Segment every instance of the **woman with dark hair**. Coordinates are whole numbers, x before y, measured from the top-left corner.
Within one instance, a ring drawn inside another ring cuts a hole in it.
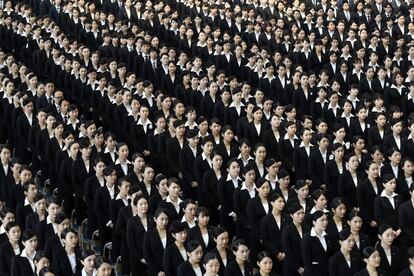
[[[63,207],[64,211],[68,214],[71,214],[74,207],[74,201],[72,196],[75,192],[72,183],[72,166],[78,157],[79,147],[79,142],[73,141],[68,146],[69,158],[63,160],[59,169],[59,175],[60,185],[58,185],[59,193],[63,195],[64,202]]]
[[[82,270],[82,266],[81,262],[82,258],[82,254],[78,247],[78,235],[76,231],[72,228],[68,228],[63,230],[61,234],[61,239],[64,245],[63,249],[56,253],[56,255],[53,260],[53,268],[54,272],[58,275],[65,276],[69,276],[74,274]]]
[[[380,268],[390,275],[397,275],[401,270],[405,268],[405,261],[401,252],[399,248],[393,245],[393,243],[396,237],[396,233],[391,226],[386,224],[381,224],[378,229],[378,233],[379,243],[377,243],[376,248],[380,256],[381,261],[380,262]]]
[[[177,276],[196,276],[204,274],[205,271],[203,266],[201,264],[202,259],[203,255],[203,249],[201,243],[195,240],[190,240],[185,246],[186,251],[188,256],[187,261],[184,262],[178,266],[177,271]]]
[[[213,276],[222,275],[220,274],[219,273],[220,267],[220,263],[216,254],[211,252],[210,252],[206,254],[205,255],[203,259],[203,265],[205,269],[206,272],[205,273],[206,276]]]
[[[414,247],[409,247],[407,251],[407,255],[408,259],[409,267],[398,274],[398,276],[411,276],[413,275],[414,267]]]
[[[367,247],[363,249],[363,260],[366,264],[366,267],[353,275],[356,276],[367,276],[371,275],[384,276],[389,276],[391,275],[384,271],[379,269],[381,260],[381,257],[378,251],[373,247]]]
[[[261,237],[261,226],[262,218],[264,217],[272,211],[271,207],[269,194],[271,189],[268,181],[264,178],[259,178],[256,183],[256,187],[257,193],[256,197],[249,199],[247,206],[247,217],[250,227],[250,239],[251,261],[254,263],[258,252],[260,252],[262,248]]]
[[[40,271],[41,271],[45,268],[49,268],[50,264],[49,260],[46,256],[46,255],[45,251],[41,250],[37,252],[36,251],[35,257],[34,255],[33,261],[35,265],[35,275],[40,275]]]
[[[134,199],[132,203],[133,217],[128,220],[127,227],[127,241],[130,257],[130,261],[131,275],[136,276],[141,275],[145,276],[148,275],[144,273],[147,269],[147,264],[144,258],[143,251],[144,235],[149,229],[152,225],[152,221],[148,214],[148,202],[146,198],[142,195],[137,195]]]
[[[319,210],[312,214],[312,218],[313,226],[310,232],[304,235],[303,240],[302,238],[301,248],[304,265],[304,276],[312,276],[316,275],[323,276],[328,276],[329,274],[328,263],[329,265],[329,257],[333,255],[336,246],[329,236],[325,231],[327,227],[328,223],[327,215],[323,211]]]
[[[359,209],[358,201],[356,196],[355,196],[357,192],[357,188],[359,184],[362,180],[362,175],[357,171],[359,164],[358,158],[353,152],[345,158],[347,167],[348,168],[344,173],[339,176],[338,187],[338,195],[343,198],[348,209],[348,210]]]
[[[202,246],[204,252],[208,252],[212,250],[215,246],[213,236],[213,227],[209,225],[209,219],[210,221],[209,213],[208,209],[204,207],[199,207],[196,212],[197,221],[197,225],[189,230],[188,235],[188,240],[197,240]]]
[[[374,203],[374,208],[375,220],[380,224],[387,224],[391,226],[396,232],[397,237],[401,232],[401,230],[398,221],[398,214],[399,208],[402,202],[401,196],[395,193],[396,185],[396,178],[391,174],[387,174],[382,177],[382,184],[384,188],[381,194],[376,197]]]
[[[329,276],[345,276],[352,275],[358,271],[362,268],[362,263],[358,254],[353,251],[353,247],[355,246],[355,240],[350,230],[346,229],[340,231],[338,235],[340,247],[340,250],[329,259]]]
[[[231,248],[235,257],[233,261],[228,264],[224,270],[224,276],[251,276],[252,274],[252,270],[248,262],[249,250],[247,243],[244,240],[238,239],[233,242],[232,248]]]
[[[186,252],[185,245],[187,238],[187,228],[185,224],[181,222],[176,221],[171,224],[169,231],[174,240],[174,242],[169,245],[165,250],[163,257],[164,272],[166,276],[177,276],[177,269],[179,265],[186,261],[188,257]]]
[[[387,109],[392,106],[401,106],[402,99],[402,95],[406,95],[408,91],[408,89],[403,85],[404,81],[404,78],[402,72],[398,71],[394,74],[393,83],[393,84],[384,91],[384,102],[385,106]]]
[[[218,274],[223,275],[225,267],[234,259],[234,256],[232,252],[228,249],[229,235],[229,234],[226,229],[220,226],[218,226],[214,231],[214,240],[216,244],[216,246],[211,252],[215,253],[219,262],[220,266]]]
[[[363,249],[371,244],[368,235],[364,234],[361,230],[363,223],[362,219],[359,212],[353,209],[350,213],[349,211],[347,223],[355,241],[355,245],[353,248],[353,252],[358,253],[362,256],[362,251]]]
[[[326,183],[328,196],[328,199],[332,199],[338,196],[338,181],[340,176],[345,172],[346,168],[344,161],[343,163],[344,151],[344,146],[339,143],[335,143],[331,148],[334,158],[328,161],[325,166],[324,175],[324,183]]]
[[[262,251],[258,253],[257,258],[257,266],[259,267],[259,271],[253,276],[272,276],[276,275],[272,273],[271,272],[273,268],[273,263],[272,258],[269,252],[265,251]]]
[[[375,197],[381,194],[382,190],[382,186],[379,179],[379,168],[377,164],[370,160],[366,165],[367,178],[357,187],[357,191],[358,205],[360,209],[360,213],[363,220],[363,232],[367,234],[372,240],[376,240],[376,229],[378,226],[378,222],[375,221],[374,206]]]
[[[95,267],[96,263],[97,255],[96,257],[95,252],[89,249],[87,249],[82,252],[81,257],[81,263],[83,267],[82,270],[78,270],[78,272],[73,276],[91,276],[95,275],[96,271]]]
[[[301,205],[296,203],[289,207],[289,211],[292,222],[287,226],[283,229],[281,238],[282,248],[285,255],[283,265],[283,275],[288,276],[295,276],[302,275],[304,270],[304,266],[300,248],[301,248],[301,244],[304,234],[309,231],[309,227],[303,223],[305,215],[304,209]]]
[[[166,176],[162,174],[158,174],[155,178],[154,183],[154,188],[156,188],[156,190],[154,194],[148,199],[148,215],[152,216],[155,212],[160,202],[166,199],[168,195],[168,190],[167,183],[168,181]]]
[[[7,232],[8,241],[4,242],[0,247],[0,274],[8,276],[11,275],[11,267],[12,259],[17,256],[22,252],[24,248],[20,241],[21,233],[20,226],[14,221],[10,221],[5,228],[6,234]]]
[[[160,208],[155,211],[154,217],[155,227],[150,228],[144,235],[143,247],[143,251],[144,259],[148,267],[147,271],[149,276],[153,276],[157,275],[161,272],[164,272],[164,268],[163,263],[161,256],[163,256],[165,250],[168,245],[172,242],[170,237],[167,233],[167,227],[169,220],[168,212],[164,209]]]
[[[332,200],[330,205],[332,212],[328,219],[328,226],[326,231],[333,241],[338,242],[338,236],[339,232],[349,227],[346,223],[345,216],[347,208],[346,207],[344,200],[341,198],[337,197]]]
[[[24,247],[23,251],[21,251],[20,255],[16,255],[12,260],[11,265],[11,275],[16,276],[24,276],[31,275],[35,273],[35,267],[34,258],[36,254],[37,242],[37,238],[34,231],[30,230],[26,230],[22,235],[21,239]]]

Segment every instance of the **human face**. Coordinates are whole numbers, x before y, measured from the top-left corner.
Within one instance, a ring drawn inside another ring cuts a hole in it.
[[[224,232],[222,233],[214,239],[218,248],[223,248],[227,247],[229,239],[229,237],[228,232]]]
[[[12,227],[7,234],[9,238],[10,241],[14,243],[19,241],[21,236],[21,231],[19,226],[14,226],[16,227]]]
[[[328,220],[326,215],[323,215],[323,216],[319,218],[315,221],[313,221],[314,227],[319,230],[323,230],[322,231],[326,230],[328,224]]]
[[[210,156],[212,152],[213,148],[213,144],[210,140],[209,142],[206,142],[203,147],[204,154],[207,156]]]
[[[340,204],[337,208],[333,209],[333,211],[334,215],[340,218],[343,218],[344,217],[346,212],[346,208],[345,204]]]
[[[168,219],[169,221],[167,214],[163,213],[162,212],[159,216],[154,218],[154,220],[156,224],[157,228],[164,229],[165,229],[168,224]]]
[[[266,148],[262,146],[259,146],[256,151],[255,153],[256,159],[260,161],[264,161],[266,157]]]
[[[91,272],[94,271],[95,267],[96,259],[96,255],[94,254],[89,256],[82,261],[81,262],[83,266],[87,272]]]
[[[127,158],[129,154],[129,150],[127,145],[125,145],[119,148],[119,156],[121,160],[123,160],[127,159]]]
[[[142,199],[139,199],[137,203],[137,207],[138,213],[142,214],[146,214],[148,209],[148,201],[144,198],[140,198]]]
[[[260,269],[260,273],[261,272],[268,274],[271,272],[273,266],[273,262],[271,258],[267,257],[266,257],[261,260],[261,261],[257,263]]]
[[[176,183],[171,183],[169,187],[168,188],[168,192],[170,196],[171,197],[175,197],[176,199],[179,195],[180,191],[180,186]]]
[[[270,189],[270,184],[267,182],[265,182],[261,187],[257,189],[260,197],[265,198],[269,195]]]
[[[231,176],[231,177],[235,178],[239,176],[240,171],[240,167],[238,163],[236,162],[232,162],[230,165],[228,170]]]
[[[192,263],[196,264],[200,263],[201,259],[203,255],[203,250],[201,246],[201,245],[196,248],[196,249],[191,252],[187,252],[188,258],[190,263]]]
[[[32,200],[33,200],[36,195],[38,190],[37,191],[37,186],[34,184],[30,184],[28,188],[28,191],[25,193],[28,198]]]
[[[194,219],[197,206],[195,204],[191,203],[189,204],[188,204],[184,210],[185,215],[187,219]]]
[[[26,250],[27,251],[32,252],[36,251],[37,246],[38,242],[37,237],[35,236],[33,237],[25,242],[24,241],[24,246]]]
[[[45,257],[44,257],[39,260],[39,261],[35,263],[36,265],[36,270],[39,271],[43,268],[45,267],[49,267],[50,263],[48,259]]]
[[[305,215],[304,209],[302,208],[300,209],[293,214],[291,214],[292,219],[294,223],[299,224],[301,224],[303,222]]]
[[[272,203],[273,209],[279,212],[283,211],[283,210],[285,206],[285,202],[283,198],[284,197],[280,197],[278,198],[274,201]]]
[[[373,267],[378,268],[380,265],[381,258],[379,253],[378,251],[374,251],[370,256],[368,259],[364,259],[367,264]]]
[[[65,246],[66,246],[70,248],[74,248],[76,247],[78,242],[78,238],[76,234],[71,232],[68,232],[64,240]]]
[[[97,270],[97,276],[110,276],[112,272],[111,269],[112,271],[110,264],[108,263],[102,263],[100,267]]]
[[[346,251],[348,252],[352,252],[351,251],[355,244],[355,240],[352,234],[345,240],[344,241],[340,241],[341,247],[342,248]]]
[[[239,245],[238,250],[234,252],[236,259],[241,261],[244,262],[248,260],[249,253],[250,251],[248,247],[244,245]]]
[[[396,179],[391,179],[391,180],[383,184],[385,191],[390,192],[388,193],[393,193],[395,191],[396,187]]]
[[[9,162],[10,158],[10,150],[6,148],[3,148],[1,152],[0,153],[0,159],[3,164],[7,164]]]
[[[255,176],[255,171],[253,170],[249,170],[251,171],[246,172],[244,176],[245,176],[245,181],[246,183],[250,183],[250,184],[254,182],[255,178],[256,174]]]
[[[327,199],[324,194],[320,195],[316,200],[314,200],[316,207],[320,210],[322,210],[326,208],[327,203]]]
[[[209,261],[208,262],[208,263],[204,265],[206,271],[206,275],[217,275],[220,269],[220,264],[218,260],[219,259],[213,259]]]

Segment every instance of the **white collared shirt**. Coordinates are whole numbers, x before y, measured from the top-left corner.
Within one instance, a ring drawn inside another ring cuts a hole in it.
[[[241,180],[240,177],[238,177],[235,179],[232,178],[230,174],[228,174],[226,180],[226,181],[230,181],[231,180],[233,184],[235,189],[238,188],[239,182]]]
[[[110,186],[106,186],[109,192],[111,199],[114,199],[115,195],[115,186],[109,187]]]
[[[395,208],[395,202],[394,197],[395,197],[399,194],[397,194],[393,192],[392,195],[389,196],[387,195],[385,190],[383,190],[380,196],[382,197],[386,197],[389,201],[393,208],[394,210]]]
[[[203,151],[202,156],[202,160],[204,160],[202,161],[207,160],[207,161],[209,165],[211,169],[212,167],[212,162],[211,158],[206,156]]]
[[[35,265],[33,259],[35,255],[34,253],[33,256],[28,256],[26,250],[24,249],[20,255],[22,257],[23,257],[27,258],[31,267],[33,272],[35,271]]]
[[[123,171],[126,176],[128,173],[128,165],[131,164],[132,164],[129,160],[125,160],[127,161],[123,163],[122,164],[118,158],[115,163],[115,165],[116,165],[120,164]]]
[[[190,229],[196,226],[196,222],[197,220],[196,217],[193,221],[193,222],[188,221],[185,216],[186,215],[184,215],[181,221],[182,223],[185,222],[187,223]]]
[[[31,209],[32,207],[33,212],[36,212],[36,207],[34,203],[29,202],[29,201],[26,196],[24,203],[24,206],[26,206],[30,205]]]
[[[57,228],[55,224],[51,221],[50,216],[47,216],[46,220],[47,224],[52,224],[55,235],[57,232]]]
[[[179,197],[177,200],[177,203],[172,202],[169,196],[167,196],[166,201],[167,203],[171,203],[174,207],[177,213],[181,212],[180,211],[180,205],[182,201]]]
[[[327,251],[327,243],[325,237],[328,234],[324,231],[320,234],[322,235],[317,235],[316,231],[315,230],[313,226],[310,233],[311,238],[312,237],[317,237],[319,240],[321,244],[325,251]]]
[[[88,276],[84,268],[83,267],[81,274],[81,276]],[[92,274],[92,276],[96,276],[97,275],[97,271],[95,269]]]
[[[128,199],[130,199],[130,198],[128,195],[126,198],[122,198],[120,195],[120,194],[119,192],[116,198],[116,200],[122,199],[123,202],[125,206],[128,206],[129,204]]]
[[[245,182],[243,182],[243,183],[240,190],[242,191],[243,190],[247,190],[249,194],[250,198],[254,198],[256,194],[256,188],[253,184],[253,186],[251,190],[248,190],[248,189]]]

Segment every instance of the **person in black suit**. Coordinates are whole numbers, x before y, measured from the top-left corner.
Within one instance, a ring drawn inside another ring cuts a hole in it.
[[[366,172],[368,177],[361,183],[357,186],[357,195],[359,210],[360,210],[364,225],[363,232],[369,235],[372,240],[376,240],[376,229],[378,226],[378,222],[375,221],[374,206],[375,197],[381,194],[382,190],[382,186],[378,177],[379,170],[377,164],[370,160],[366,165]]]
[[[234,260],[234,256],[232,252],[228,247],[229,238],[229,234],[227,230],[221,226],[218,226],[214,231],[214,240],[216,244],[216,246],[211,252],[215,254],[216,254],[220,266],[219,268],[218,275],[222,275],[224,274],[224,270],[227,265]],[[207,252],[206,257],[208,253]]]
[[[349,229],[345,229],[340,231],[338,237],[339,235],[340,250],[329,259],[329,276],[343,276],[352,275],[358,271],[362,268],[362,261],[360,258],[359,254],[354,253],[352,250],[355,244],[355,240],[352,234]]]
[[[38,224],[37,229],[33,229],[33,230],[37,230],[38,246],[39,249],[44,249],[44,247],[46,240],[56,234],[54,225],[56,217],[58,213],[61,206],[59,201],[57,197],[53,197],[49,202],[47,208],[47,215],[45,219],[41,220]]]
[[[396,185],[396,181],[395,177],[391,174],[386,174],[382,176],[382,184],[384,188],[380,195],[377,195],[374,202],[374,211],[375,219],[378,224],[387,224],[391,226],[398,234],[402,233],[398,223],[398,212],[401,202],[402,204],[401,196],[395,193]]]
[[[69,228],[70,224],[70,219],[62,212],[60,212],[60,213],[56,215],[55,222],[57,230],[56,234],[53,235],[53,236],[46,240],[44,248],[47,257],[51,263],[53,263],[53,259],[56,255],[56,253],[60,251],[63,247],[61,239],[61,233],[62,233],[64,229]]]
[[[205,270],[206,271],[204,275],[209,276],[223,275],[221,273],[220,275],[220,270],[221,266],[218,257],[218,255],[212,252],[210,252],[206,254],[203,259],[203,263]]]
[[[318,148],[315,148],[311,153],[309,159],[309,168],[312,182],[311,189],[314,190],[320,188],[327,189],[326,185],[324,182],[323,175],[321,174],[324,170],[329,157],[328,153],[329,139],[326,134],[320,133],[317,137]]]
[[[61,234],[61,238],[63,242],[64,246],[60,251],[56,253],[53,262],[53,268],[54,272],[58,275],[66,276],[70,276],[77,273],[77,272],[82,270],[82,265],[81,263],[82,255],[81,251],[77,249],[78,245],[78,235],[76,231],[72,228],[68,228],[63,230]]]
[[[363,259],[366,264],[366,267],[353,275],[356,276],[368,276],[372,274],[370,273],[374,273],[379,276],[388,276],[389,274],[383,270],[379,269],[381,260],[381,257],[378,250],[374,247],[368,247],[364,248],[363,253]]]
[[[171,224],[169,231],[174,239],[174,243],[172,243],[165,249],[163,257],[164,272],[166,276],[177,276],[177,269],[179,265],[185,262],[188,258],[186,252],[185,245],[187,238],[187,226],[181,222],[176,221]]]
[[[404,157],[400,162],[403,173],[398,177],[396,191],[401,197],[402,202],[405,202],[411,198],[410,191],[412,186],[413,187],[414,186],[412,180],[414,169],[414,161],[409,157]],[[407,155],[405,156],[409,156],[411,155]]]
[[[305,214],[304,208],[300,204],[296,203],[289,207],[289,211],[292,221],[293,222],[283,228],[281,238],[282,248],[284,256],[283,261],[283,275],[290,276],[295,276],[302,275],[304,271],[304,265],[301,253],[301,244],[304,234],[310,231],[310,227],[304,224],[303,225]]]
[[[28,140],[28,134],[31,127],[37,123],[37,119],[33,111],[33,101],[30,97],[23,100],[22,106],[23,108],[23,113],[17,119],[16,128],[17,136],[16,155],[22,159],[24,164],[29,164],[31,160],[31,152],[29,151]]]
[[[112,167],[107,167],[104,171],[105,181],[105,185],[102,187],[96,192],[94,205],[95,211],[98,221],[98,226],[100,237],[101,243],[104,245],[110,241],[111,241],[112,232],[115,221],[114,223],[111,219],[110,212],[110,201],[115,199],[115,186],[117,177],[115,169]],[[102,248],[103,251],[103,245]]]
[[[183,197],[186,198],[197,199],[197,187],[198,183],[195,178],[194,169],[194,162],[196,157],[200,155],[200,150],[198,146],[199,139],[198,134],[198,130],[194,129],[188,131],[187,136],[188,143],[184,147],[180,152],[180,158],[179,156],[180,165],[180,169],[183,176],[182,183]]]
[[[368,130],[367,137],[367,148],[371,148],[375,146],[380,146],[382,150],[383,147],[384,139],[386,132],[385,126],[387,121],[386,116],[384,113],[377,113],[374,117],[374,118],[376,125],[371,127]]]
[[[155,276],[164,271],[163,261],[161,257],[164,253],[165,249],[170,245],[172,241],[170,236],[168,235],[166,227],[167,227],[169,220],[168,211],[162,208],[158,208],[155,212],[154,216],[155,226],[151,228],[146,232],[144,236],[143,247],[143,254],[148,267],[147,271],[149,276]]]
[[[87,234],[88,237],[91,237],[93,232],[97,229],[97,219],[96,214],[94,209],[95,199],[95,195],[99,188],[103,187],[105,185],[104,172],[105,166],[104,159],[100,157],[96,157],[93,163],[95,174],[86,179],[84,189],[83,197],[87,205],[86,209],[88,221]]]
[[[15,216],[11,209],[7,207],[3,207],[1,211],[0,212],[0,219],[1,223],[0,230],[0,246],[4,243],[8,241],[9,239],[7,235],[6,228],[7,224],[11,221],[15,221]]]
[[[188,235],[188,240],[197,240],[202,246],[204,252],[208,252],[212,250],[215,245],[213,237],[214,235],[213,231],[213,227],[209,225],[208,226],[210,217],[208,209],[204,207],[199,207],[196,212],[197,221],[197,225],[189,230]]]
[[[194,276],[202,274],[204,274],[205,270],[203,266],[201,266],[201,262],[203,255],[203,248],[200,242],[196,240],[190,240],[185,246],[186,252],[188,257],[187,261],[184,262],[179,265],[177,269],[177,276]]]
[[[343,230],[348,228],[345,217],[346,211],[346,206],[344,201],[342,198],[336,197],[331,201],[330,205],[331,211],[332,209],[332,214],[328,219],[328,226],[326,230],[327,233],[330,237],[333,242],[338,243],[339,236],[339,232]]]
[[[33,275],[42,275],[41,272],[42,271],[47,270],[45,269],[51,270],[51,268],[49,268],[50,263],[49,260],[46,255],[45,251],[41,250],[39,251],[37,251],[33,259],[33,262],[35,266],[35,274]]]
[[[149,275],[143,272],[147,270],[147,264],[144,258],[143,248],[144,236],[147,231],[152,227],[151,219],[147,216],[148,206],[148,202],[146,198],[142,195],[137,195],[134,199],[132,203],[133,213],[134,216],[128,220],[127,225],[127,241],[130,257],[131,275],[135,276],[142,275]]]
[[[24,248],[22,243],[20,242],[21,232],[19,225],[14,221],[10,221],[5,228],[7,235],[8,240],[3,243],[0,247],[0,274],[2,275],[11,276],[11,266],[12,260],[14,256],[18,255],[22,252]]]
[[[405,261],[403,257],[402,253],[398,247],[392,244],[398,236],[396,230],[395,232],[391,226],[386,224],[381,224],[378,229],[378,234],[379,242],[376,247],[377,251],[379,252],[380,258],[380,268],[386,272],[390,275],[398,275],[401,270],[405,269]],[[391,257],[391,260],[388,258]]]
[[[158,207],[163,209],[167,211],[170,222],[177,221],[175,220],[180,220],[183,216],[184,215],[183,210],[183,202],[179,196],[181,190],[180,186],[180,182],[178,179],[174,178],[170,178],[167,182],[168,192],[168,196],[164,199],[158,204]]]
[[[323,211],[318,211],[312,214],[312,218],[313,226],[310,233],[304,235],[301,244],[301,249],[304,265],[304,274],[302,274],[306,276],[317,275],[321,275],[329,276],[329,257],[333,255],[335,247],[335,245],[325,231],[327,227],[328,223],[328,219],[326,215]]]
[[[358,207],[358,202],[355,196],[357,190],[358,184],[359,186],[361,181],[362,176],[361,173],[358,173],[357,170],[359,166],[359,162],[358,157],[354,154],[356,153],[352,153],[346,156],[345,161],[347,165],[348,170],[346,170],[339,176],[338,185],[338,195],[345,200],[346,205],[348,210],[351,210]]]
[[[83,251],[82,252],[80,261],[83,267],[80,271],[79,269],[75,275],[74,273],[74,276],[91,275],[95,272],[95,268],[97,257],[94,251],[89,249],[87,249]]]
[[[267,208],[265,202],[259,202],[260,205],[256,206],[256,209],[262,208],[265,215],[261,214],[262,218],[261,221],[256,222],[255,228],[257,228],[257,230],[252,229],[261,240],[263,248],[269,252],[275,265],[272,269],[276,272],[280,272],[282,268],[281,263],[285,255],[282,246],[282,241],[281,236],[283,228],[288,225],[289,217],[282,212],[285,206],[285,201],[281,195],[273,192],[271,193],[267,202]],[[260,250],[260,244],[255,244],[256,250]],[[267,181],[262,185],[269,185]],[[252,212],[248,208],[248,214]],[[248,207],[252,207],[248,205]]]
[[[16,220],[19,224],[21,228],[21,229],[25,229],[25,226],[26,218],[29,214],[34,213],[36,209],[35,202],[35,198],[37,194],[38,190],[36,184],[33,182],[27,182],[23,184],[23,190],[25,195],[25,199],[17,204],[16,211]]]
[[[414,190],[413,184],[410,189],[410,199],[400,205],[400,207],[398,211],[399,225],[399,226],[401,230],[401,242],[402,248],[406,248],[410,247],[414,245],[414,226],[412,223],[408,223],[414,219],[414,195],[413,188]]]
[[[241,239],[238,239],[233,242],[232,247],[233,254],[235,255],[235,259],[227,265],[225,269],[224,270],[224,276],[252,276],[252,270],[250,265],[248,262],[248,255],[249,249],[246,241],[245,241]]]
[[[34,199],[35,211],[26,216],[25,223],[25,229],[30,229],[36,232],[37,232],[38,227],[40,221],[44,221],[45,220],[47,216],[46,204],[46,198],[44,194],[42,193],[37,193]]]
[[[24,246],[24,249],[20,251],[20,255],[14,256],[11,262],[11,271],[10,275],[21,276],[32,275],[35,273],[35,269],[33,261],[32,261],[35,256],[36,252],[37,244],[37,239],[34,231],[30,230],[25,230],[22,235],[21,240]]]
[[[297,127],[296,126],[295,122],[291,121],[287,121],[284,125],[286,132],[286,133],[283,138],[283,140],[279,142],[279,156],[282,161],[283,159],[283,168],[288,171],[291,177],[291,179],[294,179],[293,169],[294,163],[293,164],[294,158],[294,148],[298,146],[299,142],[299,140],[296,136]]]
[[[409,264],[409,267],[406,269],[402,271],[397,275],[399,276],[412,276],[414,275],[413,270],[414,272],[414,247],[409,247],[407,251],[407,255]]]

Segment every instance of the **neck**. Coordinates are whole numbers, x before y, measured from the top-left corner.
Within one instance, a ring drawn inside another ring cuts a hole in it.
[[[75,253],[74,252],[74,248],[73,248],[66,246],[65,245],[65,250],[68,255]]]

